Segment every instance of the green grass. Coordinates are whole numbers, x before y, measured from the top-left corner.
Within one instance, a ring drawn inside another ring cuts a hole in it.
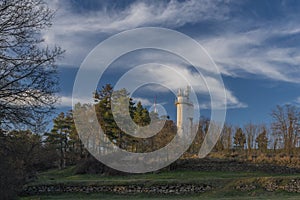
[[[94,174],[74,174],[74,168],[71,167],[64,170],[51,170],[46,172],[40,173],[37,180],[33,184],[42,184],[65,183],[87,182],[109,184],[109,183],[118,184],[127,184],[138,183],[142,182],[157,183],[163,183],[192,182],[203,181],[207,180],[241,178],[260,177],[264,176],[268,177],[273,175],[259,172],[254,173],[252,172],[212,172],[190,171],[178,171],[166,172],[154,173],[140,174],[121,176],[106,176]]]
[[[108,176],[87,174],[79,175],[74,174],[74,168],[72,167],[63,170],[51,170],[39,174],[38,179],[29,185],[52,184],[60,183],[65,184],[78,184],[82,185],[86,184],[109,185],[113,184],[117,185],[138,184],[144,184],[148,185],[157,184],[188,183],[206,183],[214,186],[214,189],[200,194],[186,195],[152,195],[140,194],[134,195],[100,194],[87,194],[81,193],[46,195],[27,197],[20,198],[24,200],[55,199],[107,199],[131,199],[135,200],[142,199],[151,199],[155,200],[166,199],[181,199],[185,200],[202,199],[270,199],[274,200],[279,199],[300,199],[300,194],[280,191],[276,192],[267,192],[260,188],[254,190],[249,192],[243,192],[233,189],[235,184],[242,182],[244,183],[254,181],[258,179],[265,181],[274,178],[280,178],[287,181],[293,178],[300,178],[300,175],[278,175],[259,172],[212,172],[190,171],[178,171],[141,174],[121,176]]]

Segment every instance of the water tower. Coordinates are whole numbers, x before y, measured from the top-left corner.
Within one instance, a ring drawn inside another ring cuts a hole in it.
[[[192,128],[193,118],[194,112],[194,108],[193,104],[190,100],[190,90],[191,90],[190,86],[187,86],[187,87],[185,90],[181,89],[178,90],[177,98],[175,102],[175,104],[177,108],[177,129],[180,136],[188,136],[191,134]]]

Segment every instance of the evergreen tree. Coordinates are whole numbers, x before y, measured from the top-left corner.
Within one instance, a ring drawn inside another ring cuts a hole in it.
[[[67,120],[70,124],[69,140],[68,142],[69,150],[71,155],[70,156],[72,159],[72,161],[70,162],[74,163],[78,160],[86,156],[87,153],[81,140],[76,129],[74,121],[72,112],[70,112],[66,117],[66,122]]]
[[[267,133],[266,129],[262,129],[264,130],[257,136],[256,140],[255,140],[258,145],[258,149],[262,152],[266,152],[267,151],[268,141]]]
[[[108,85],[103,86],[101,90],[96,92],[95,93],[94,97],[96,102],[95,108],[98,120],[102,129],[107,136],[112,141],[116,140],[118,138],[118,134],[116,132],[117,128],[117,124],[115,123],[111,109],[111,97],[113,92],[113,88],[110,84],[106,84]]]
[[[239,149],[243,149],[246,142],[246,137],[241,128],[238,128],[236,131],[234,138],[234,143],[235,147]]]
[[[68,141],[71,131],[71,126],[72,122],[69,116],[65,116],[65,115],[62,111],[53,121],[54,125],[50,133],[44,134],[48,137],[46,141],[54,145],[58,151],[59,159],[59,168],[62,169],[66,167],[67,155],[68,147],[69,143]]]
[[[149,124],[151,120],[150,117],[148,110],[141,105],[143,104],[139,101],[136,106],[133,116],[133,119],[135,123],[141,126],[144,126]]]

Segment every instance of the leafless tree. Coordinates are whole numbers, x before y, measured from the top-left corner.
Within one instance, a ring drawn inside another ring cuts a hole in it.
[[[233,130],[232,125],[228,125],[224,124],[226,125],[223,128],[223,133],[222,131],[223,138],[223,142],[224,148],[228,151],[232,149],[232,142],[233,144],[232,139],[233,137],[232,128]]]
[[[272,115],[274,121],[272,124],[272,129],[274,136],[278,138],[278,141],[282,141],[284,150],[288,153],[292,153],[292,151],[297,145],[299,135],[300,131],[300,112],[299,108],[296,107],[291,105],[287,105],[283,106],[278,106],[273,110]]]
[[[260,130],[260,125],[257,125],[250,122],[251,123],[249,123],[244,126],[244,131],[246,136],[247,148],[249,152],[250,150],[250,153],[252,149],[255,149],[255,138],[257,137],[258,133]]]
[[[53,17],[53,11],[49,9],[43,1],[39,0],[1,0],[0,3],[0,111],[0,125],[2,128],[18,124],[33,124],[35,115],[45,114],[52,110],[54,104],[57,100],[55,94],[58,90],[57,85],[57,72],[55,64],[56,59],[64,52],[59,47],[49,48],[45,45],[41,35],[41,31],[51,26],[51,21]]]

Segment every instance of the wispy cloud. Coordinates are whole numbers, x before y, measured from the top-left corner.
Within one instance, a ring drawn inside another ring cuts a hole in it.
[[[74,11],[71,6],[71,1],[48,1],[53,10],[57,10],[52,29],[44,31],[43,36],[48,45],[58,44],[66,49],[65,59],[60,63],[69,66],[78,67],[90,50],[103,39],[107,38],[107,34],[111,34],[121,31],[144,26],[160,26],[173,28],[182,26],[188,23],[195,23],[208,20],[224,20],[228,12],[227,4],[220,1],[199,0],[183,1],[181,2],[174,0],[168,2],[162,1],[147,1],[135,2],[123,8],[117,8],[110,9],[104,6],[98,9],[86,10],[83,12]]]
[[[85,57],[94,46],[111,35],[120,31],[143,26],[159,26],[173,28],[178,28],[183,26],[205,22],[218,21],[215,26],[223,30],[226,26],[226,31],[215,34],[206,33],[204,38],[202,33],[210,30],[192,30],[194,36],[205,48],[220,68],[223,75],[235,77],[257,77],[294,83],[300,83],[300,46],[288,43],[282,43],[288,36],[300,36],[299,17],[289,18],[289,24],[275,21],[262,22],[233,18],[231,14],[233,4],[229,1],[192,0],[188,1],[138,1],[131,3],[124,7],[109,7],[103,6],[98,9],[91,9],[84,12],[76,12],[71,5],[71,1],[48,1],[50,6],[58,11],[52,28],[44,32],[43,36],[48,44],[58,44],[67,50],[64,61],[60,64],[78,67]],[[139,73],[134,77],[145,78],[154,77],[158,79],[162,79],[171,84],[173,88],[185,87],[186,83],[174,78],[174,74],[161,70],[157,71]],[[202,77],[171,62],[171,66],[189,80],[192,86],[197,86]],[[237,98],[231,90],[226,88],[228,107],[233,108],[237,107],[241,108],[248,106]],[[212,93],[221,98],[220,82],[212,77],[207,77],[207,81]],[[72,105],[69,97],[63,97],[62,105]],[[140,58],[148,56],[147,61],[157,57],[150,54],[140,54]],[[205,86],[195,89],[200,93],[207,93],[207,88]],[[276,43],[276,39],[280,38],[281,43]],[[210,104],[203,104],[202,107],[208,107]],[[181,43],[173,42],[180,47]],[[145,105],[151,102],[144,101]]]
[[[221,22],[219,26],[222,26],[222,22],[230,18],[230,13],[234,4],[229,1],[212,1],[206,0],[196,1],[177,1],[173,0],[168,2],[163,1],[147,2],[148,1],[135,2],[120,8],[116,6],[109,8],[105,5],[96,9],[85,10],[85,12],[76,12],[71,5],[71,1],[48,1],[52,8],[57,10],[57,15],[52,28],[44,32],[44,38],[48,44],[59,44],[67,50],[63,64],[78,67],[90,50],[103,39],[107,38],[107,34],[115,33],[120,31],[143,26],[160,26],[173,28],[177,28],[187,24],[206,22],[210,20],[216,20]],[[279,37],[283,38],[292,35],[300,34],[300,27],[298,22],[292,19],[286,24],[274,21],[271,25],[262,23],[255,21],[246,22],[242,19],[235,18],[224,33],[203,38],[199,37],[198,40],[208,51],[221,68],[223,74],[231,76],[244,76],[248,74],[258,75],[270,79],[291,82],[300,82],[299,77],[300,50],[298,46],[293,47],[286,45],[275,44],[269,41],[273,38]],[[239,27],[257,27],[244,30]],[[199,34],[206,30],[199,30]]]
[[[70,8],[70,1],[59,1],[49,2],[54,9],[58,9],[58,17],[62,17],[57,20],[56,26],[62,29],[62,31],[81,32],[113,32],[125,30],[142,26],[155,26],[157,25],[166,27],[178,27],[188,23],[195,23],[201,21],[212,20],[224,20],[228,13],[227,4],[221,1],[199,0],[184,1],[180,2],[180,1],[173,0],[168,2],[164,1],[138,1],[128,5],[124,8],[117,9],[115,6],[114,9],[110,9],[104,6],[95,11],[96,10],[88,10],[84,13],[82,12],[78,13]]]
[[[133,100],[134,104],[135,103],[141,102],[143,106],[151,106],[155,103],[153,101],[152,103],[149,99],[145,98],[138,97],[134,97]]]
[[[72,100],[75,103],[79,103],[83,104],[88,103],[94,103],[93,99],[90,97],[83,97],[79,99],[75,98],[72,98],[72,96],[60,96],[59,100],[56,104],[56,107],[72,107]]]
[[[297,98],[296,99],[294,102],[299,105],[300,105],[300,96]]]
[[[149,83],[153,82],[164,87],[157,87],[157,85],[150,85],[144,88],[154,91],[165,92],[166,88],[167,88],[175,93],[176,95],[178,88],[184,88],[189,84],[195,92],[200,95],[213,96],[216,101],[216,107],[221,108],[227,100],[227,106],[236,106],[240,107],[241,105],[246,106],[237,99],[230,90],[223,87],[221,80],[220,80],[213,76],[207,76],[203,77],[200,73],[196,73],[191,70],[186,66],[171,64],[164,65],[160,64],[151,63],[151,64],[144,65],[136,68],[122,77],[122,83],[119,83],[122,87],[133,88],[144,83],[145,82]],[[227,93],[225,98],[224,93]]]
[[[280,46],[272,44],[268,44],[268,40],[279,36],[283,37],[295,32],[295,29],[287,29],[283,31],[278,30],[278,27],[270,28],[264,27],[245,32],[234,32],[220,36],[206,39],[198,39],[204,46],[222,70],[222,73],[231,76],[244,76],[248,74],[258,75],[264,77],[275,80],[279,80],[289,82],[294,82],[299,83],[300,79],[299,75],[300,71],[299,65],[300,61],[300,47],[294,47]]]

